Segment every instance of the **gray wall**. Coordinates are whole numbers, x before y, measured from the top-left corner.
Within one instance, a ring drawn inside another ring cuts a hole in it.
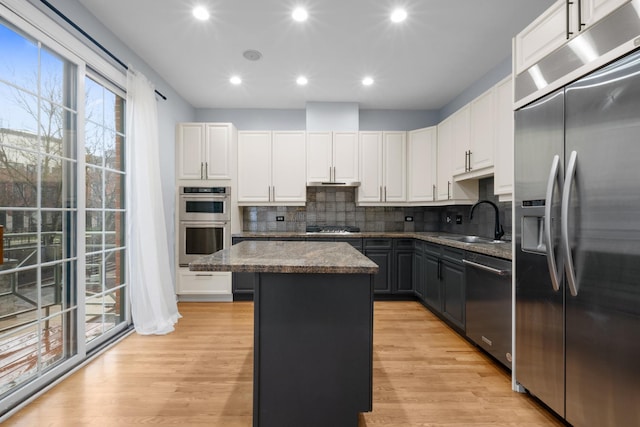
[[[512,57],[509,55],[486,74],[470,86],[466,88],[456,97],[446,105],[439,110],[439,121],[443,120],[465,105],[512,73]]]
[[[112,33],[99,21],[77,0],[56,0],[54,6],[111,52],[123,62],[132,66],[143,73],[155,86],[157,90],[167,97],[167,100],[158,99],[159,142],[158,151],[160,159],[160,167],[163,172],[161,185],[164,202],[164,209],[167,222],[167,233],[171,252],[170,256],[173,257],[174,237],[175,193],[175,123],[195,120],[195,109],[188,103],[148,65]],[[29,1],[50,16],[66,28],[81,41],[95,49],[93,45],[82,35],[58,18],[45,6],[40,1],[34,0]],[[172,271],[175,263],[171,262]]]
[[[306,130],[306,113],[305,109],[197,109],[195,115],[195,121],[200,122],[229,122],[234,124],[238,130]]]
[[[232,122],[238,130],[306,130],[306,109],[197,109],[195,115],[195,122]],[[359,130],[366,131],[407,131],[435,125],[439,120],[439,111],[433,110],[359,110]]]
[[[380,131],[384,130],[391,131],[406,131],[418,129],[435,125],[439,122],[439,112],[435,110],[360,110],[360,131]]]

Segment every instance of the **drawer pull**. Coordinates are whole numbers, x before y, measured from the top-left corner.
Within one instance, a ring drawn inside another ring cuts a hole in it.
[[[470,261],[466,260],[462,260],[463,263],[470,266],[501,276],[507,276],[511,275],[511,271],[509,270],[502,270],[494,268],[481,264]]]

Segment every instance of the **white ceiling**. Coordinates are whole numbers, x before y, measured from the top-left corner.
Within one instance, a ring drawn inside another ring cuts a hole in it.
[[[307,101],[358,102],[361,109],[439,109],[510,55],[512,37],[555,1],[553,0],[299,0],[175,0],[78,0],[92,13],[152,67],[195,108],[267,108],[304,109]],[[211,11],[211,19],[205,22],[195,21],[190,10],[196,3],[204,5]],[[402,23],[393,25],[388,16],[396,5],[404,6],[410,16]],[[297,4],[308,8],[310,18],[304,23],[294,22],[289,14]],[[258,49],[264,56],[259,62],[249,62],[241,54],[248,49]],[[306,87],[296,86],[295,79],[300,74],[306,75],[310,81]],[[232,86],[228,81],[232,74],[239,74],[243,80],[242,86]],[[376,79],[371,87],[362,87],[361,81],[366,74]]]

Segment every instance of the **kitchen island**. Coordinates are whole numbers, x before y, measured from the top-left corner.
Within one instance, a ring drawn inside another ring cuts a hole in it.
[[[347,243],[327,242],[246,241],[192,262],[188,267],[193,271],[224,271],[252,273],[257,274],[254,301],[254,391],[253,425],[261,427],[312,426],[358,426],[358,413],[372,411],[373,275],[377,273],[378,266]]]

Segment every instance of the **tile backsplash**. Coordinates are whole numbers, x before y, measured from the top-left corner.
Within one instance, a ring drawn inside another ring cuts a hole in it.
[[[274,206],[264,207],[243,207],[243,231],[261,232],[279,231],[304,232],[307,225],[340,225],[357,226],[363,231],[383,232],[388,231],[439,231],[466,234],[475,234],[493,237],[494,221],[493,209],[488,205],[477,206],[473,220],[469,220],[470,206],[420,207],[367,207],[355,206],[355,187],[307,187],[307,206],[295,207]],[[493,200],[500,208],[500,222],[504,225],[505,233],[510,235],[511,225],[511,203],[497,203],[497,197],[493,196],[493,178],[480,180],[480,200]],[[456,224],[457,215],[462,216],[462,224]],[[277,216],[283,216],[285,221],[276,221]],[[407,216],[413,217],[413,222],[405,221]]]

